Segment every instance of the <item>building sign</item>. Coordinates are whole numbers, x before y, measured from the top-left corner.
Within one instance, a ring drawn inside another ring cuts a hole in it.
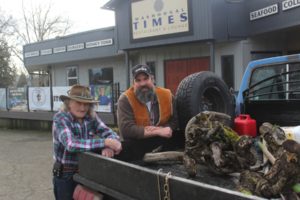
[[[60,47],[57,47],[53,49],[53,53],[59,53],[66,52],[66,47],[64,46]]]
[[[41,55],[48,55],[52,54],[52,49],[45,49],[41,50]]]
[[[274,4],[272,5],[271,5],[267,7],[254,11],[250,13],[250,19],[251,21],[259,19],[265,17],[278,13],[278,4]]]
[[[72,51],[84,49],[84,43],[78,43],[80,44],[68,45],[67,47],[67,51]]]
[[[295,8],[300,6],[300,0],[286,0],[282,2],[282,10],[284,11]]]
[[[23,111],[27,111],[27,101],[26,88],[22,87],[23,88],[8,88],[8,108],[11,110]]]
[[[34,57],[39,56],[39,51],[32,51],[30,52],[26,52],[24,56],[26,57],[24,58]]]
[[[32,110],[43,110],[50,111],[51,109],[51,105],[50,98],[51,100],[50,93],[50,87],[29,87],[29,96],[28,94],[29,102],[29,109]]]
[[[65,87],[61,86],[63,87],[54,87],[52,88],[53,94],[53,109],[54,111],[58,111],[61,107],[63,103],[64,102],[60,101],[59,96],[62,95],[67,95],[67,93],[70,89],[72,87],[67,86]]]
[[[91,48],[105,46],[112,45],[113,43],[113,39],[107,39],[103,40],[100,40],[96,41],[86,42],[86,48]]]
[[[184,32],[189,32],[188,4],[188,0],[145,0],[141,1],[136,1],[131,3],[131,13],[132,39],[138,39],[169,34],[179,33]]]
[[[6,104],[6,88],[0,88],[0,100],[1,98],[0,105],[0,110],[6,110],[7,109]]]

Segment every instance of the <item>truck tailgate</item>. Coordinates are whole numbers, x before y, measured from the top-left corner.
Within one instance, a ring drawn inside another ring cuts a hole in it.
[[[171,200],[181,200],[186,199],[190,200],[203,199],[222,199],[226,200],[239,199],[263,199],[255,196],[249,196],[232,190],[234,185],[230,177],[223,177],[217,176],[209,172],[204,166],[200,168],[197,178],[193,180],[184,178],[186,175],[183,170],[183,166],[179,165],[152,165],[150,168],[109,158],[103,157],[94,153],[81,153],[79,160],[79,173],[74,176],[75,180],[90,188],[109,195],[114,198],[122,200],[138,200],[136,199],[147,200],[160,199],[159,195],[162,200],[165,196],[164,185],[166,182],[166,174],[171,171],[171,175],[168,179],[168,183],[170,196]],[[161,167],[162,171],[158,172]]]

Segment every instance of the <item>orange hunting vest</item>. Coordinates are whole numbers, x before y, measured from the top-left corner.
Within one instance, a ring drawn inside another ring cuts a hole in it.
[[[159,108],[159,120],[157,124],[155,125],[160,126],[161,126],[167,123],[172,114],[172,95],[169,89],[161,88],[156,86],[155,91],[157,97]],[[133,111],[137,125],[142,126],[149,126],[150,124],[150,119],[148,109],[146,105],[142,103],[136,98],[133,87],[132,87],[125,91],[125,95],[126,95],[133,110]]]

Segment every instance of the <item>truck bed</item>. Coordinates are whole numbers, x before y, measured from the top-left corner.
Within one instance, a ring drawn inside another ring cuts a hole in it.
[[[219,176],[212,173],[204,166],[200,166],[196,179],[187,179],[183,166],[179,164],[167,165],[145,165],[140,161],[130,163],[110,158],[103,157],[94,153],[81,153],[79,161],[79,173],[74,176],[74,179],[80,183],[92,189],[108,195],[113,199],[128,200],[143,200],[164,199],[165,195],[164,186],[166,179],[167,173],[171,173],[168,179],[170,196],[170,199],[175,200],[181,200],[185,199],[189,200],[204,199],[208,200],[211,199],[231,199],[263,199],[255,196],[245,195],[239,192],[234,191],[235,185],[231,177],[227,176]]]

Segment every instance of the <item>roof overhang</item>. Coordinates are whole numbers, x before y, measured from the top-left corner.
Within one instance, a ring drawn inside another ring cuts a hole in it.
[[[109,1],[100,8],[105,9],[115,11],[116,5],[121,1],[119,0],[111,0]]]

